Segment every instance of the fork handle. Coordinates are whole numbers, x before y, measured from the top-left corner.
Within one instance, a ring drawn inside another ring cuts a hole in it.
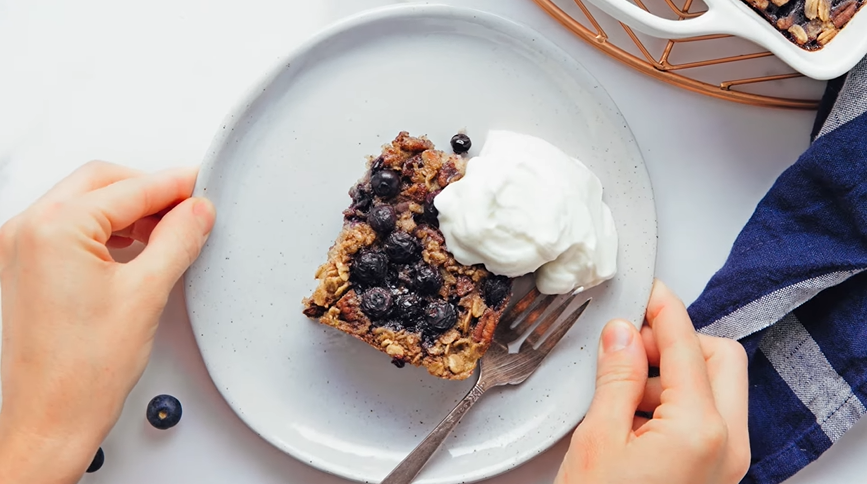
[[[423,468],[467,412],[487,390],[487,385],[483,385],[480,380],[459,403],[392,472],[380,484],[410,484]]]

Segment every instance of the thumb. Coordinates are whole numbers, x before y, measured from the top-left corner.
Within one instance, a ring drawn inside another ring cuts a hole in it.
[[[584,428],[598,438],[625,440],[632,430],[633,418],[644,393],[648,374],[648,363],[640,334],[633,324],[623,320],[612,320],[604,327],[600,341],[595,394],[587,414],[579,429]]]
[[[216,215],[214,206],[209,200],[198,198],[190,198],[177,205],[163,217],[152,231],[147,245],[140,255],[129,264],[146,272],[156,279],[157,286],[168,293],[183,274],[197,258],[213,227]]]

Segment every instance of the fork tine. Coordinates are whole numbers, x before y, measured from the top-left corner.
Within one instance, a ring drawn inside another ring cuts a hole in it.
[[[518,338],[525,333],[539,318],[549,307],[556,297],[556,295],[547,295],[549,296],[539,297],[531,307],[524,313],[525,317],[519,319],[518,323],[512,330]]]
[[[523,308],[524,310],[508,321],[504,324],[502,323],[497,327],[498,333],[494,335],[501,343],[506,345],[520,338],[534,325],[545,312],[551,304],[555,296],[543,296],[539,294],[529,305]],[[514,328],[509,327],[514,324]],[[517,323],[513,322],[517,319]]]
[[[589,305],[592,299],[587,299],[582,305],[566,318],[562,324],[551,333],[540,346],[537,350],[541,352],[543,358],[556,346],[574,324],[578,320]]]
[[[537,289],[533,289],[530,293],[518,302],[508,316],[507,320],[501,322],[497,327],[497,331],[494,336],[501,343],[506,345],[518,339],[535,323],[548,307],[553,299],[549,296],[542,296]],[[537,296],[532,300],[530,300],[530,294]],[[515,328],[510,327],[515,324]]]
[[[504,327],[509,330],[519,316],[527,310],[529,306],[536,301],[540,294],[537,288],[534,288],[529,292],[512,307],[501,319],[498,327]]]
[[[568,297],[546,316],[542,321],[532,332],[521,345],[520,351],[525,351],[534,348],[536,345],[560,317],[574,300],[577,295],[573,295]]]

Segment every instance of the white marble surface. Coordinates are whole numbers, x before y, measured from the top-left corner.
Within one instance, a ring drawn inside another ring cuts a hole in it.
[[[0,223],[20,211],[55,182],[87,160],[96,158],[152,169],[199,162],[221,118],[235,100],[272,63],[308,35],[336,18],[370,7],[397,2],[386,0],[321,0],[249,1],[153,0],[144,4],[92,0],[24,2],[0,0]],[[536,7],[531,0],[449,0],[455,3],[485,8],[525,22],[570,51],[601,81],[624,113],[643,151],[656,192],[660,229],[658,275],[690,302],[725,259],[730,245],[758,201],[776,178],[806,148],[813,114],[747,107],[691,94],[648,79],[580,43]],[[272,448],[242,424],[220,397],[206,373],[179,297],[173,297],[164,317],[150,366],[129,399],[120,422],[104,444],[107,461],[102,471],[84,478],[83,483],[159,483],[221,482],[338,484],[345,481],[320,473]],[[802,483],[860,482],[867,465],[859,456],[867,447],[867,423],[861,423],[818,461],[789,482]],[[143,416],[147,400],[160,392],[177,395],[186,408],[182,424],[168,433],[150,429]],[[564,442],[523,467],[489,482],[496,484],[539,484],[551,482],[566,446]]]

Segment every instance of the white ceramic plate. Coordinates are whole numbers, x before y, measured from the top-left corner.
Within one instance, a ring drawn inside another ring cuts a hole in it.
[[[492,391],[474,408],[416,482],[431,484],[475,481],[506,471],[544,451],[574,427],[586,411],[593,392],[597,337],[604,322],[618,316],[640,323],[652,282],[656,251],[655,209],[646,168],[626,123],[604,90],[578,63],[535,32],[503,18],[473,10],[441,6],[400,6],[369,12],[336,25],[287,58],[249,96],[220,128],[199,176],[195,195],[209,197],[217,206],[218,218],[209,242],[185,278],[188,309],[202,355],[216,386],[239,416],[262,437],[302,461],[350,479],[378,483],[458,401],[474,383],[442,381],[417,368],[396,369],[387,356],[350,337],[305,319],[299,301],[314,288],[313,274],[340,229],[349,186],[363,174],[365,155],[376,153],[401,130],[427,135],[445,149],[452,134],[465,128],[479,149],[489,128],[508,129],[541,136],[585,161],[600,176],[620,233],[619,272],[614,280],[590,292],[596,298],[581,320],[533,377],[521,386]]]

